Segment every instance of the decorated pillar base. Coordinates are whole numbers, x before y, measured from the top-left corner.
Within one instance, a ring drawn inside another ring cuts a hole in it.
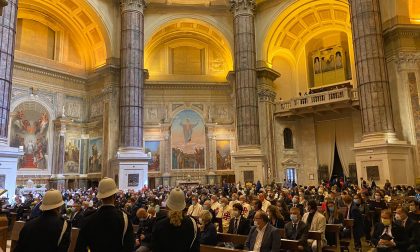
[[[8,191],[0,197],[5,197],[12,198],[15,194],[16,187],[17,169],[19,158],[23,155],[23,151],[16,148],[5,146],[0,145],[0,177],[4,177],[4,188]]]
[[[232,155],[232,167],[235,173],[235,182],[240,182],[243,184],[246,182],[255,182],[259,180],[262,184],[266,182],[267,173],[264,171],[265,167],[266,159],[261,150],[258,146],[240,146],[237,152]]]
[[[62,174],[53,174],[50,179],[49,182],[49,188],[52,189],[63,190],[67,189],[66,184],[66,179],[64,175]]]
[[[369,180],[373,177],[377,185],[382,187],[385,183],[387,179],[393,184],[405,184],[412,185],[415,183],[414,164],[412,146],[408,144],[404,141],[396,140],[393,138],[382,138],[381,140],[378,134],[376,137],[372,136],[365,138],[362,142],[354,144],[355,158],[356,156],[357,176]],[[392,139],[392,143],[389,142]]]
[[[119,148],[117,153],[118,167],[118,183],[119,189],[124,190],[132,189],[137,191],[144,187],[144,186],[148,186],[148,161],[150,158],[144,151],[142,148],[123,147],[125,148]]]

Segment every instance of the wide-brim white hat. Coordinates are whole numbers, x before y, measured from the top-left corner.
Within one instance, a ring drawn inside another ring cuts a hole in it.
[[[181,211],[185,209],[186,205],[184,192],[179,188],[174,188],[170,193],[166,202],[166,206],[175,211]]]
[[[98,189],[98,193],[96,197],[99,199],[107,198],[117,193],[118,191],[115,181],[111,178],[104,177],[99,183]]]
[[[48,191],[47,191],[42,201],[40,208],[41,211],[46,211],[50,210],[55,209],[63,205],[64,203],[61,193],[58,191],[53,189]]]

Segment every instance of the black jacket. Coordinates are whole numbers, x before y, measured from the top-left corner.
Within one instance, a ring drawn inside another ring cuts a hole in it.
[[[124,220],[123,213],[115,207],[106,205],[101,207],[94,213],[86,217],[82,224],[79,234],[75,251],[78,252],[86,252],[88,246],[91,252],[102,252],[106,251],[113,252],[132,252],[134,248],[134,234],[132,225],[128,215],[127,217],[128,223],[126,232],[123,240]]]
[[[400,250],[401,251],[406,251],[406,248],[408,241],[407,237],[405,233],[404,228],[394,223],[392,223],[391,234],[392,232],[393,239],[396,244],[396,248]],[[382,223],[378,223],[375,228],[374,231],[371,241],[375,246],[377,246],[381,236],[384,231],[385,227]]]
[[[144,220],[140,220],[137,232],[137,237],[140,241],[140,236],[143,234],[145,236],[144,240],[141,241],[141,243],[142,246],[151,247],[152,235],[152,230],[156,220],[156,218],[151,217],[153,218],[148,218]]]
[[[19,235],[19,239],[16,247],[14,251],[17,252],[38,251],[47,252],[67,252],[68,248],[70,244],[70,236],[71,226],[69,223],[65,232],[59,245],[57,246],[59,238],[62,232],[64,223],[65,220],[60,217],[56,214],[50,211],[46,211],[41,214],[41,216],[27,222],[22,229]]]
[[[177,227],[171,224],[169,218],[167,217],[159,220],[155,223],[152,234],[152,248],[153,252],[165,252],[169,251],[184,252],[191,251],[198,252],[200,248],[199,247],[199,239],[200,241],[198,226],[197,227],[197,234],[193,243],[194,235],[194,228],[193,219],[185,215],[182,221],[181,226]]]
[[[236,218],[232,218],[229,223],[228,233],[233,234],[244,235],[248,235],[250,230],[250,225],[249,220],[241,216],[237,230],[236,234],[234,231]]]
[[[200,244],[215,246],[217,243],[217,232],[214,224],[211,222],[204,226],[204,228],[202,232],[200,232]]]
[[[82,210],[78,212],[72,214],[70,221],[71,220],[72,227],[79,228],[80,228],[81,224],[83,220],[83,212]]]
[[[284,229],[285,227],[285,233],[286,239],[299,241],[302,246],[303,246],[305,251],[310,251],[309,247],[307,246],[308,230],[309,230],[307,226],[303,221],[299,221],[296,228],[297,229],[293,229],[293,224],[290,220],[290,222],[286,223]]]

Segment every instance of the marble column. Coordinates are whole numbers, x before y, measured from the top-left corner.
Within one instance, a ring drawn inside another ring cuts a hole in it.
[[[234,16],[234,49],[235,71],[235,84],[236,100],[237,124],[238,146],[257,145],[261,144],[260,143],[258,109],[257,80],[256,65],[255,27],[254,26],[254,11],[256,4],[254,0],[231,0],[231,10]]]
[[[3,14],[3,8],[8,5],[8,0],[0,0],[0,16],[4,15]]]
[[[64,171],[65,155],[65,141],[66,129],[67,125],[72,121],[63,116],[59,118],[54,121],[55,130],[54,145],[54,155],[55,153],[50,184],[55,186],[52,186],[57,189],[64,189],[65,187]]]
[[[258,67],[257,70],[258,86],[259,108],[259,117],[261,140],[261,146],[262,152],[266,158],[266,162],[267,176],[273,179],[276,179],[278,174],[277,172],[277,168],[275,164],[274,131],[274,101],[276,96],[276,92],[274,90],[274,81],[281,76],[279,73],[267,67]]]
[[[144,79],[147,78],[147,71],[144,70],[144,17],[143,12],[145,5],[145,0],[120,0],[121,8],[121,38],[120,65],[121,69],[120,90],[120,116],[119,125],[120,133],[119,148],[117,154],[119,176],[118,181],[120,189],[125,190],[129,189],[138,190],[148,185],[148,161],[149,157],[144,153],[143,144],[143,129]]]
[[[358,85],[362,123],[363,139],[368,139],[372,137],[378,137],[387,138],[395,134],[390,95],[389,82],[387,68],[385,58],[382,31],[382,24],[380,11],[379,0],[350,0],[351,12],[351,18],[355,56],[356,70]]]
[[[144,93],[143,89],[144,83],[144,18],[143,12],[145,5],[144,0],[121,0],[121,64],[120,99],[120,147],[143,148],[143,99]]]
[[[0,19],[0,94],[0,144],[8,146],[8,130],[9,120],[10,104],[12,85],[12,79],[14,60],[15,39],[17,19],[17,0],[10,0],[7,6],[3,9],[3,13]],[[3,8],[2,4],[0,8]]]

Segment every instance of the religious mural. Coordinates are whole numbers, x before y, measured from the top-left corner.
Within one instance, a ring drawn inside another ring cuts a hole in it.
[[[80,139],[68,138],[67,137],[65,145],[64,168],[64,173],[79,173],[80,155]]]
[[[48,152],[48,139],[49,119],[49,115],[45,108],[39,104],[35,103],[23,103],[14,110],[15,114],[11,120],[10,147],[18,147],[22,146],[24,153],[23,157],[19,160],[18,169],[29,168],[34,169],[47,169]]]
[[[88,173],[96,173],[101,172],[102,166],[102,157],[103,143],[103,139],[101,138],[92,138],[94,139],[89,139],[89,152],[88,169]]]
[[[146,141],[145,144],[145,152],[148,153],[150,152],[151,154],[151,159],[149,159],[148,164],[148,171],[159,171],[160,161],[160,141]]]
[[[199,114],[191,110],[184,110],[177,114],[173,121],[171,129],[172,157],[172,169],[203,169],[205,162],[205,127],[202,119]]]
[[[217,165],[217,169],[220,170],[226,170],[231,168],[231,156],[230,141],[228,140],[217,140],[216,143],[216,151]]]
[[[345,57],[345,53],[344,49],[340,46],[334,46],[336,47],[321,50],[314,52],[312,56],[313,61],[314,86],[320,86],[344,81],[346,80]]]

